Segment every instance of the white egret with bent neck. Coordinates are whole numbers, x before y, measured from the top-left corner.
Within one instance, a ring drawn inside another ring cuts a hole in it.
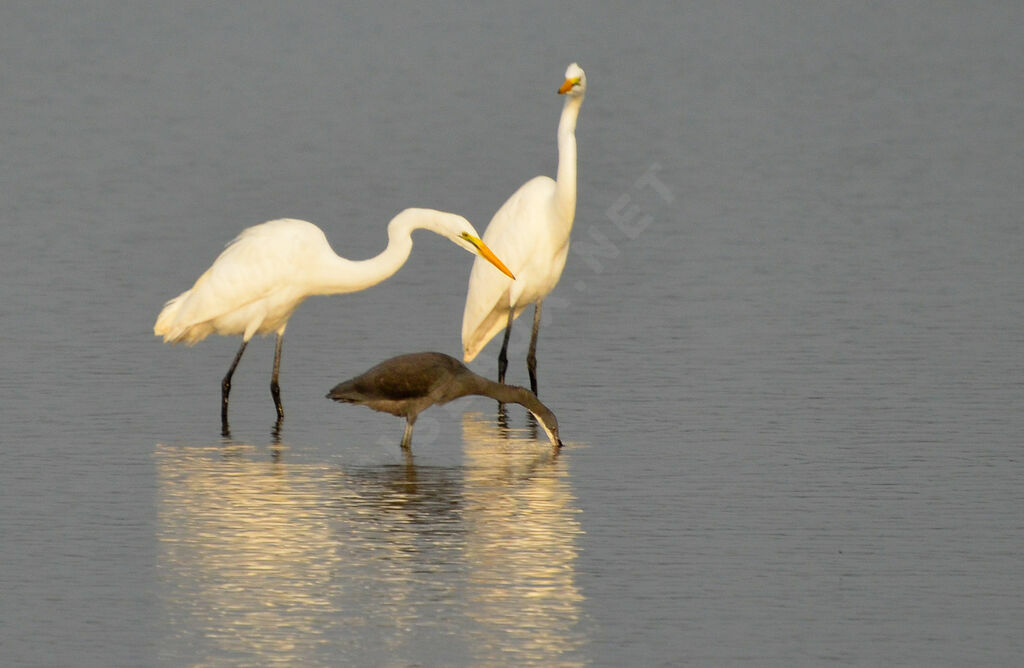
[[[384,251],[369,260],[351,261],[334,253],[321,228],[309,222],[291,219],[274,220],[248,228],[235,238],[191,288],[166,303],[155,322],[154,334],[171,343],[195,344],[211,334],[242,337],[242,343],[222,383],[221,417],[224,434],[228,432],[228,405],[232,376],[250,339],[255,335],[277,334],[271,388],[279,422],[285,417],[280,397],[279,374],[284,331],[293,312],[307,297],[361,291],[385,280],[398,271],[409,257],[413,245],[411,235],[414,230],[425,229],[445,237],[457,245],[484,258],[509,277],[514,276],[480,238],[470,222],[458,215],[429,209],[409,208],[396,215],[387,226],[388,244]]]

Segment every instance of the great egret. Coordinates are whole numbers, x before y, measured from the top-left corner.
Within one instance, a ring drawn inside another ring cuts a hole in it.
[[[378,256],[362,261],[352,261],[339,256],[333,251],[322,230],[312,223],[291,219],[272,220],[246,229],[228,245],[208,270],[201,275],[192,288],[167,302],[156,320],[154,333],[166,342],[193,345],[213,333],[227,336],[242,335],[242,343],[222,383],[222,425],[226,434],[228,405],[232,376],[250,339],[256,334],[265,335],[273,332],[277,335],[271,387],[279,422],[284,416],[278,380],[283,337],[289,318],[306,297],[362,291],[389,278],[405,263],[412,249],[412,232],[417,229],[429,230],[484,258],[508,276],[514,276],[480,238],[471,224],[462,216],[428,209],[408,208],[396,215],[387,226],[388,245]]]
[[[499,382],[504,382],[507,365],[507,349],[513,322],[529,304],[536,304],[527,362],[532,391],[537,392],[536,365],[536,348],[540,322],[542,302],[558,283],[567,259],[576,203],[577,159],[575,128],[587,86],[585,73],[575,62],[566,69],[564,82],[557,92],[566,96],[557,132],[559,162],[556,181],[546,176],[538,176],[526,182],[498,210],[485,231],[483,240],[506,261],[517,277],[511,282],[496,274],[481,262],[475,260],[470,277],[462,325],[462,339],[465,361],[472,361],[486,344],[504,327],[505,333],[499,357]]]
[[[441,405],[466,395],[480,395],[489,397],[501,402],[518,403],[530,410],[544,428],[553,445],[561,447],[557,420],[554,414],[531,392],[522,387],[500,384],[475,374],[453,357],[435,351],[402,355],[384,361],[358,376],[336,385],[326,396],[336,401],[361,405],[407,419],[401,446],[409,449],[414,425],[419,413],[433,405]]]

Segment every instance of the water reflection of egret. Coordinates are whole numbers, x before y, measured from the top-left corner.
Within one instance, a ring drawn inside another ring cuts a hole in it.
[[[507,657],[558,659],[581,642],[572,634],[581,596],[574,585],[575,537],[579,530],[563,464],[553,460],[550,446],[524,448],[522,453],[483,453],[502,437],[493,425],[481,426],[484,440],[468,447],[468,467],[417,466],[409,455],[402,463],[347,468],[291,462],[295,446],[277,460],[269,449],[238,445],[229,448],[158,446],[154,454],[158,475],[158,594],[162,605],[165,635],[160,646],[160,659],[172,664],[371,665],[383,662],[435,665],[478,662],[496,648]]]
[[[171,662],[230,657],[299,664],[320,643],[329,627],[321,613],[332,607],[330,586],[338,559],[325,518],[312,510],[321,502],[308,471],[293,470],[288,464],[253,457],[253,448],[238,445],[225,452],[216,448],[177,448],[160,446],[155,453],[160,485],[158,506],[160,551],[159,562],[168,630],[178,649],[187,648],[188,654],[162,656]]]
[[[479,622],[478,660],[501,656],[514,657],[513,663],[567,664],[584,640],[576,628],[583,598],[575,582],[576,538],[582,533],[564,459],[551,450],[520,447],[480,414],[465,413],[462,420],[466,460],[464,512],[471,606],[468,613]]]

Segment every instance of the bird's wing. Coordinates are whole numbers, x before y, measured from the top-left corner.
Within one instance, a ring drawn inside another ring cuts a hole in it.
[[[514,283],[480,258],[474,262],[470,276],[463,318],[462,333],[464,360],[471,361],[492,338],[506,327],[509,310],[517,295],[528,283],[529,277],[521,274],[547,233],[545,211],[554,196],[555,182],[548,176],[538,176],[522,185],[496,212],[484,233],[483,240],[517,277]],[[526,304],[516,304],[516,317]]]
[[[423,396],[429,392],[433,379],[425,376],[408,376],[398,373],[389,373],[373,377],[362,377],[356,380],[353,387],[360,394],[369,399],[381,399],[400,400],[419,397]]]
[[[332,399],[347,401],[399,400],[427,397],[439,386],[464,369],[458,361],[439,353],[414,353],[386,360],[358,376],[342,383],[333,388],[330,394]]]
[[[174,324],[178,329],[185,329],[245,308],[275,292],[292,288],[295,284],[297,272],[328,245],[321,229],[305,221],[277,220],[248,228],[231,241],[207,271],[201,275],[180,305]]]

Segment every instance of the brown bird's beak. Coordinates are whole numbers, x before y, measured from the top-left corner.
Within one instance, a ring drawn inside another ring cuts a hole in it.
[[[467,235],[465,238],[476,248],[480,255],[491,263],[507,276],[515,280],[515,276],[481,239]]]
[[[575,85],[579,83],[580,79],[578,78],[566,79],[558,90],[558,94],[564,94],[568,92]]]

